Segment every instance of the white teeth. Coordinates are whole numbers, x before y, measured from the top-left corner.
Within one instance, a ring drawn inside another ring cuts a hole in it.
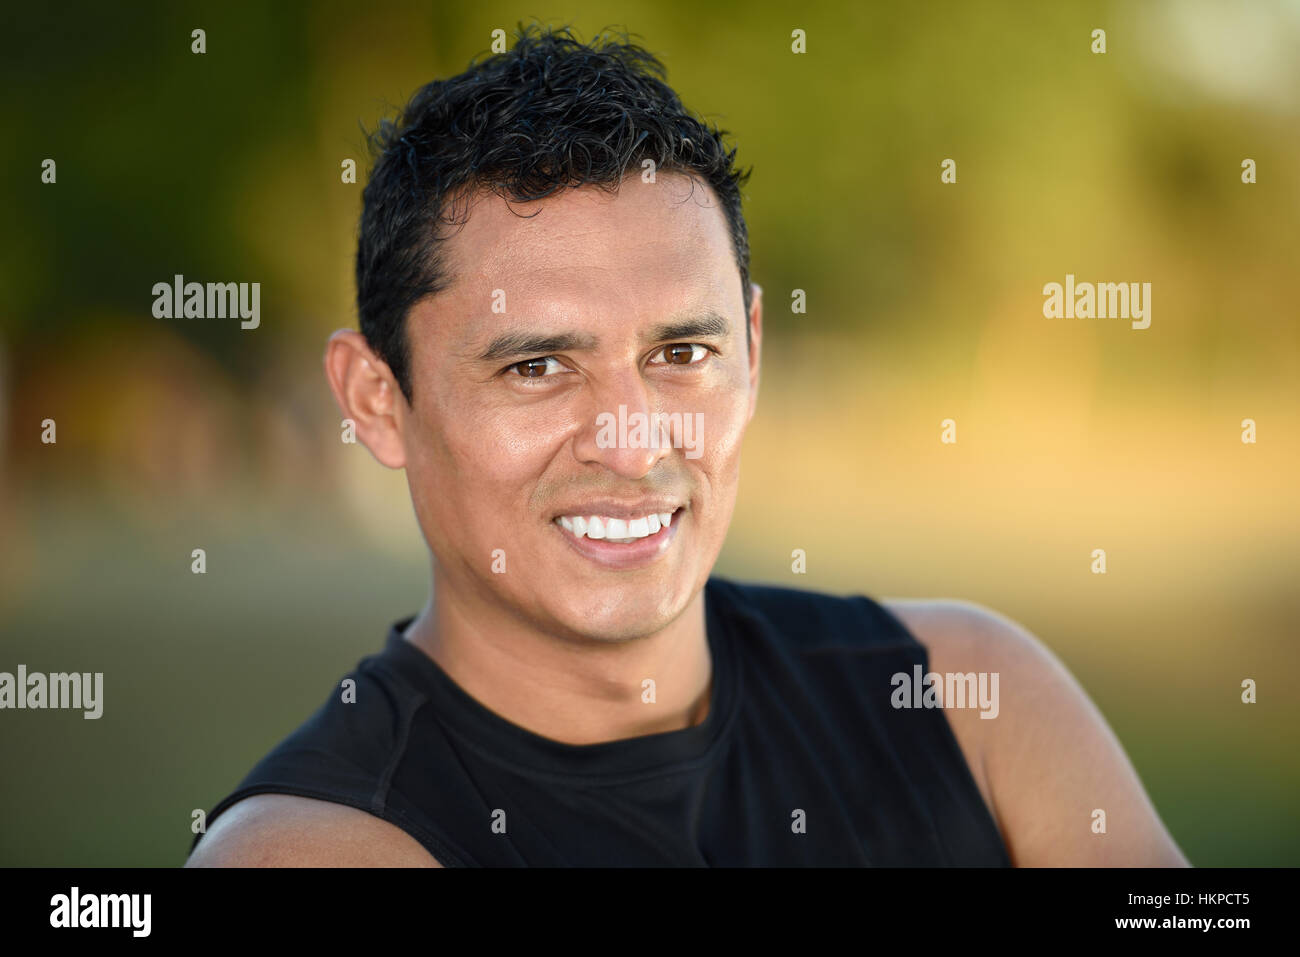
[[[631,519],[597,516],[561,516],[556,520],[565,530],[580,538],[601,539],[617,543],[627,543],[654,535],[670,525],[673,512],[653,513]]]

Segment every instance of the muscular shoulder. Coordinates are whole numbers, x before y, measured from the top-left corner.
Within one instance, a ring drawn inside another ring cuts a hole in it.
[[[1016,864],[1035,866],[1166,866],[1187,864],[1151,803],[1121,745],[1105,719],[1061,661],[1024,627],[985,607],[962,601],[893,600],[882,602],[928,650],[929,670],[939,674],[988,675],[988,687],[997,689],[993,708],[945,708],[945,714]]]
[[[998,675],[999,699],[1009,678],[1014,696],[1013,707],[1025,708],[1042,703],[1065,686],[1078,687],[1066,668],[1039,639],[1018,623],[990,609],[972,602],[952,600],[889,599],[880,603],[901,621],[913,636],[926,647],[931,672]],[[996,719],[1004,714],[1001,700],[981,719],[976,712],[974,728],[987,731],[997,728]],[[1060,709],[1050,709],[1044,717],[1060,713]],[[1072,712],[1069,717],[1078,719],[1080,715]]]
[[[240,800],[221,815],[199,842],[184,866],[189,867],[438,867],[442,866],[416,839],[394,825],[364,811],[336,803],[280,794],[262,794]]]

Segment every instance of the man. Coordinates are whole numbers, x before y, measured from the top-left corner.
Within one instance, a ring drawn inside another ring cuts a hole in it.
[[[683,108],[650,55],[626,43],[581,44],[565,32],[523,31],[513,49],[418,92],[397,122],[379,129],[377,161],[366,188],[357,263],[360,330],[332,336],[324,364],[336,401],[379,463],[406,470],[415,512],[432,557],[432,596],[420,615],[393,625],[382,652],[365,659],[315,715],[269,755],[215,808],[190,865],[1184,865],[1120,746],[1078,685],[1031,635],[997,615],[961,602],[887,602],[737,584],[710,577],[735,505],[742,438],[757,404],[762,333],[762,293],[748,278],[748,244],[733,150]]]

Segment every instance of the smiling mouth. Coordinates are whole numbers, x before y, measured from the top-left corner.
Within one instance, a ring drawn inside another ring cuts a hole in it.
[[[553,521],[576,539],[602,541],[613,544],[631,544],[658,535],[661,531],[670,528],[672,522],[682,511],[681,507],[671,512],[650,512],[645,515],[628,519],[597,515],[569,515],[556,517]]]

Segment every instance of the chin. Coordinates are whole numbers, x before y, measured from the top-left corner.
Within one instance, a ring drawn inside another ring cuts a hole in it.
[[[658,633],[679,616],[689,602],[692,592],[688,582],[674,581],[669,583],[637,581],[629,577],[625,582],[613,582],[603,588],[585,589],[582,594],[565,595],[566,589],[561,587],[550,594],[563,601],[562,606],[553,610],[552,615],[566,630],[586,640],[612,642],[634,640]]]

